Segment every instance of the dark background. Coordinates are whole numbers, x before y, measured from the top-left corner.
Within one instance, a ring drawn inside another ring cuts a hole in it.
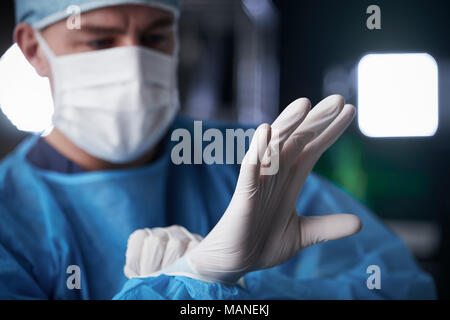
[[[439,240],[437,247],[416,255],[422,267],[434,275],[441,298],[450,298],[450,281],[446,271],[450,270],[449,255],[450,173],[449,167],[450,159],[450,40],[450,1],[428,0],[405,1],[401,0],[370,1],[360,0],[334,1],[330,0],[274,0],[276,18],[266,28],[261,37],[263,42],[270,38],[276,50],[266,52],[279,63],[279,89],[273,111],[275,115],[295,98],[306,96],[315,104],[330,92],[324,81],[331,70],[338,68],[346,75],[340,79],[346,100],[356,105],[357,99],[354,70],[360,58],[368,52],[427,52],[435,58],[439,66],[440,100],[439,128],[435,136],[429,138],[373,139],[362,136],[355,122],[344,136],[321,159],[316,170],[348,190],[388,223],[393,221],[402,224],[407,233],[421,237],[421,225],[431,225]],[[233,120],[256,120],[237,117],[241,107],[236,102],[236,81],[243,65],[237,63],[236,50],[244,45],[237,40],[244,36],[251,36],[240,0],[185,0],[185,12],[181,24],[182,54],[180,81],[183,100],[189,106],[189,97],[204,83],[211,84],[204,89],[214,93],[207,104],[199,106],[201,112],[207,108],[214,108],[206,117]],[[12,32],[14,25],[12,1],[2,1],[0,8],[0,56],[12,43]],[[9,152],[27,134],[18,132],[0,112],[0,158]],[[381,8],[382,29],[371,31],[366,28],[366,8],[374,3]],[[409,228],[411,222],[420,229]]]
[[[404,1],[400,0],[376,1],[347,0],[343,1],[293,1],[279,0],[281,23],[280,57],[281,65],[281,105],[285,105],[294,98],[300,96],[311,97],[312,101],[319,101],[323,95],[323,77],[331,66],[340,64],[349,67],[356,65],[362,55],[368,52],[427,52],[435,58],[439,66],[440,115],[438,133],[430,138],[372,139],[363,136],[354,123],[348,134],[335,145],[323,158],[317,169],[349,189],[384,219],[430,221],[440,226],[442,236],[440,248],[427,259],[422,260],[423,266],[435,275],[441,298],[449,298],[449,281],[446,273],[449,269],[449,260],[450,168],[450,68],[450,1]],[[365,28],[367,7],[375,3],[381,8],[382,30],[371,31]],[[356,104],[357,100],[355,94],[348,97],[349,102]]]

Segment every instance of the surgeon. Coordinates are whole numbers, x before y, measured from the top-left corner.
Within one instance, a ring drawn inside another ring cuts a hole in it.
[[[39,75],[49,78],[55,107],[52,132],[45,137],[31,136],[0,164],[0,298],[7,299],[381,299],[434,299],[436,294],[433,279],[420,269],[403,243],[371,213],[343,190],[311,172],[318,159],[343,133],[354,117],[355,109],[337,95],[326,98],[313,108],[307,98],[299,99],[290,104],[272,124],[263,124],[258,127],[241,164],[175,164],[173,158],[176,142],[173,133],[181,129],[194,135],[194,121],[176,116],[179,106],[176,74],[178,57],[177,23],[181,7],[177,0],[16,0],[17,23],[14,38],[24,55]],[[71,5],[77,5],[81,13],[81,28],[67,28]],[[213,128],[222,132],[239,127],[203,122],[203,131]]]

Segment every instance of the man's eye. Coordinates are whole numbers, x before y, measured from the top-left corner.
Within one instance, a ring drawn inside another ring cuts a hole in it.
[[[98,39],[90,41],[89,40],[88,44],[91,48],[96,49],[102,49],[110,47],[113,45],[113,40],[111,39]]]
[[[148,46],[151,45],[155,45],[159,44],[164,41],[167,40],[168,37],[165,35],[159,34],[156,34],[152,35],[144,36],[142,40],[143,44]]]

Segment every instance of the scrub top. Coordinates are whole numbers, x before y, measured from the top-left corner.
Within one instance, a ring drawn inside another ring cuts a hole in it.
[[[182,225],[191,232],[206,236],[218,221],[229,203],[237,181],[239,165],[212,164],[175,165],[171,160],[171,149],[177,143],[168,136],[163,143],[161,155],[150,164],[134,169],[87,172],[69,166],[69,174],[61,170],[49,170],[36,165],[36,156],[29,156],[40,139],[37,135],[29,137],[0,163],[0,298],[5,299],[293,299],[407,299],[411,298],[432,299],[436,297],[434,282],[430,276],[421,270],[401,240],[382,224],[376,216],[347,193],[318,175],[310,174],[297,201],[298,212],[303,215],[318,215],[334,213],[354,213],[363,221],[363,229],[359,234],[346,238],[319,244],[305,249],[284,264],[270,269],[251,272],[244,277],[244,283],[231,286],[197,280],[182,276],[162,276],[127,280],[123,272],[128,237],[135,229]],[[182,127],[194,135],[193,120],[177,117],[171,130]],[[214,122],[203,122],[203,130],[215,128],[223,131],[238,127]],[[373,265],[378,266],[381,289],[375,289],[371,285]],[[80,288],[72,287],[74,274],[79,275]]]
[[[86,171],[71,160],[67,158],[51,146],[45,139],[41,137],[34,144],[27,153],[26,157],[28,162],[39,168],[45,169],[51,171],[69,174],[72,173],[81,173]]]

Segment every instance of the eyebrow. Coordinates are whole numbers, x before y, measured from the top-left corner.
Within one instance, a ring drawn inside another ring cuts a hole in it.
[[[154,28],[162,28],[166,27],[171,26],[174,24],[174,18],[171,16],[166,16],[166,17],[159,19],[156,21],[155,21],[145,28],[147,30]]]
[[[81,31],[97,34],[122,34],[126,32],[125,30],[120,28],[114,27],[110,27],[95,25],[84,25],[83,27],[82,25]]]

